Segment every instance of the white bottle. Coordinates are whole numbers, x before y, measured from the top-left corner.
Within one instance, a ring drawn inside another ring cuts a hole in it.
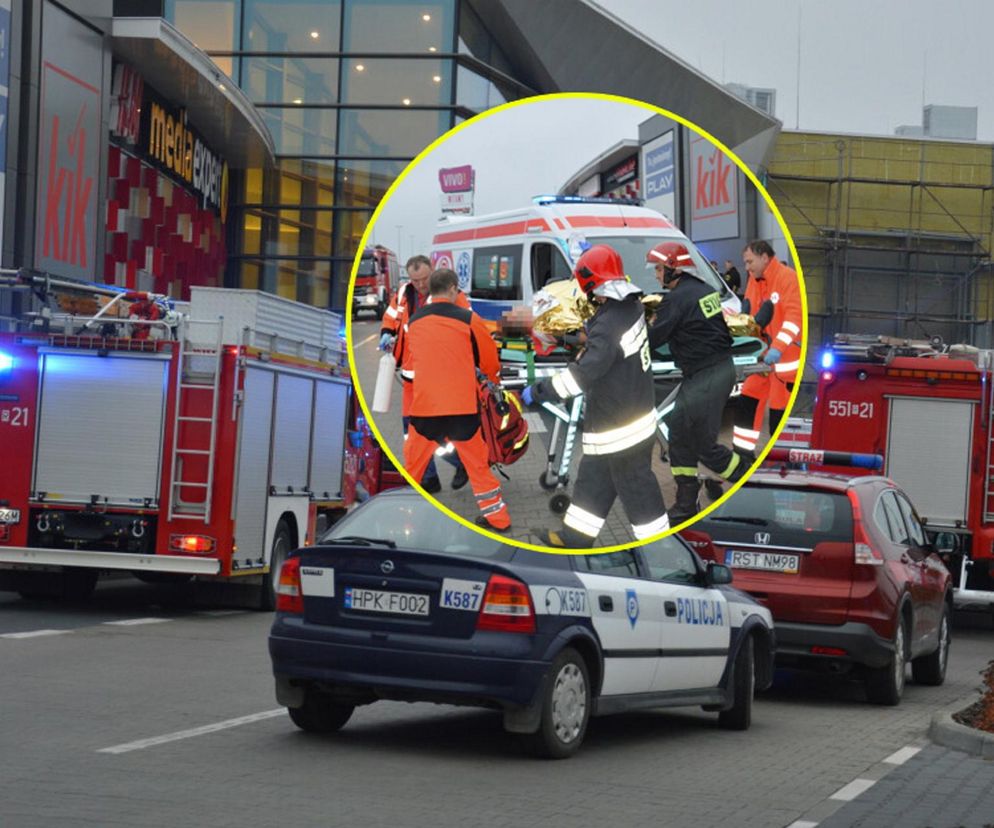
[[[388,352],[383,355],[379,361],[372,408],[374,412],[387,413],[390,409],[396,361],[392,353]]]

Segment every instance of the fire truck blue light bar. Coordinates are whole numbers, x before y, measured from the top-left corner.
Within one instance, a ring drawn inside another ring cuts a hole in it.
[[[12,370],[14,362],[12,355],[4,352],[0,352],[0,373],[5,373]]]

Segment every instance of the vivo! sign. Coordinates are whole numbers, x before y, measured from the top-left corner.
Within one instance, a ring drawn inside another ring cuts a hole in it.
[[[442,192],[447,193],[463,192],[472,191],[474,186],[474,172],[471,165],[465,165],[460,167],[441,169],[439,171],[439,180]]]

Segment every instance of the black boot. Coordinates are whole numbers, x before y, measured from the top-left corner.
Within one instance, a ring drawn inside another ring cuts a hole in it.
[[[709,497],[712,502],[717,500],[723,495],[724,491],[721,482],[713,478],[706,478],[704,482],[705,489]],[[741,463],[736,467],[736,471],[742,467]]]
[[[676,526],[697,514],[700,510],[698,500],[698,496],[700,488],[700,481],[695,477],[680,476],[676,478],[677,488],[676,500],[668,512],[669,519],[672,526]]]

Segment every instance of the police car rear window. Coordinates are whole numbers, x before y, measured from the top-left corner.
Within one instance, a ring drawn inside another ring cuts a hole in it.
[[[467,528],[446,516],[425,501],[398,497],[383,497],[372,500],[337,523],[320,539],[319,543],[339,537],[358,537],[381,541],[392,541],[398,548],[440,552],[466,557],[509,560],[511,548]]]
[[[729,538],[735,540],[754,539],[757,534],[764,536],[758,543],[805,547],[828,541],[853,542],[853,524],[851,504],[845,494],[798,488],[786,488],[763,486],[746,486],[701,522],[700,526],[717,539]]]

